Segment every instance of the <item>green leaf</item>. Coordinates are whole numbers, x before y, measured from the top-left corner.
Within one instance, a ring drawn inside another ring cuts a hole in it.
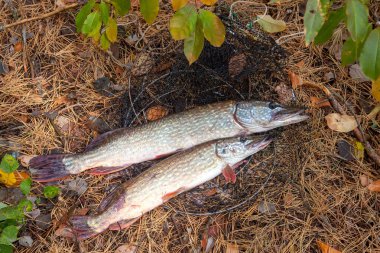
[[[358,42],[353,41],[352,38],[348,38],[343,45],[342,50],[341,59],[343,67],[353,63],[357,60],[359,56],[358,51],[359,53],[359,49],[360,43]]]
[[[102,49],[106,51],[107,50],[109,49],[111,44],[107,37],[105,33],[104,32],[101,36],[100,41],[100,45]]]
[[[197,15],[196,7],[193,5],[188,5],[178,10],[170,20],[170,22],[169,29],[172,37],[176,40],[182,40],[188,37],[192,34],[195,29],[195,28],[197,21]]]
[[[20,211],[24,212],[25,211],[29,212],[33,210],[33,204],[30,200],[26,199],[22,199],[22,201],[21,199],[17,206],[18,207]]]
[[[282,20],[277,20],[273,19],[270,15],[258,15],[258,20],[256,21],[260,24],[264,31],[271,33],[275,33],[280,32],[286,29],[286,23]]]
[[[353,40],[356,41],[364,41],[367,30],[368,22],[368,8],[362,3],[358,0],[347,0],[346,9],[347,23],[347,27],[350,33]]]
[[[45,197],[51,199],[49,198],[53,198],[55,197],[59,194],[60,190],[58,187],[52,186],[46,186],[45,188],[44,186],[43,193]]]
[[[223,43],[225,39],[226,32],[225,27],[221,20],[213,13],[207,10],[205,10],[201,9],[199,13],[199,19],[200,19],[202,23],[203,31],[205,37],[210,43],[212,45],[216,47],[220,47]]]
[[[324,19],[320,10],[319,5],[319,1],[317,0],[308,0],[306,7],[306,9],[304,19],[305,41],[307,46],[312,42],[320,30],[323,25],[324,21]]]
[[[0,236],[0,242],[1,244],[10,245],[17,240],[17,236],[19,229],[17,226],[11,225],[6,227],[5,227],[2,232]]]
[[[0,165],[0,169],[4,172],[7,173],[11,173],[15,171],[19,167],[19,163],[18,162],[12,155],[6,154],[5,154],[1,161]]]
[[[103,24],[107,24],[109,19],[109,5],[106,3],[102,1],[99,6],[101,14],[101,19],[102,17]]]
[[[87,18],[84,23],[82,29],[82,33],[90,36],[90,33],[93,37],[95,33],[96,35],[97,30],[101,28],[98,27],[101,26],[101,16],[99,12],[97,11],[95,11],[88,15]]]
[[[190,65],[198,59],[203,49],[204,45],[204,36],[202,27],[202,23],[200,19],[198,19],[196,23],[196,25],[195,29],[191,35],[191,36],[185,39],[184,42],[184,53]]]
[[[145,20],[148,24],[152,24],[157,16],[158,15],[159,7],[159,0],[140,0],[140,11],[142,14]]]
[[[0,209],[0,221],[3,221],[8,219],[21,220],[22,220],[24,216],[23,212],[19,210],[19,209],[12,206],[8,206]]]
[[[314,41],[315,44],[322,44],[326,42],[332,35],[335,29],[344,18],[345,16],[345,11],[344,6],[336,11],[332,11],[329,16],[326,22],[325,22],[315,38]]]
[[[0,231],[1,231],[6,227],[12,225],[17,226],[20,224],[14,219],[7,219],[7,220],[0,222]]]
[[[78,34],[80,32],[81,32],[83,25],[87,17],[91,12],[91,10],[94,6],[95,4],[95,0],[89,0],[81,9],[77,15],[75,21]]]
[[[0,202],[0,209],[8,206],[8,205],[2,202]]]
[[[111,3],[115,8],[116,11],[118,15],[123,16],[128,13],[131,7],[131,3],[130,0],[112,0]]]
[[[110,18],[108,24],[107,24],[105,32],[109,41],[112,42],[116,42],[117,40],[117,25],[116,21],[112,18]]]
[[[330,0],[319,0],[318,3],[318,7],[320,11],[321,15],[323,17],[324,21],[328,15],[328,12],[331,4]]]
[[[31,178],[26,178],[28,179],[24,179],[20,184],[20,189],[24,195],[28,195],[30,193],[32,181]]]
[[[0,252],[3,253],[13,253],[13,247],[9,245],[0,244]]]
[[[364,74],[369,77],[372,81],[374,81],[378,79],[380,75],[380,27],[377,27],[377,28],[371,31],[366,40],[364,43],[360,56],[359,61],[361,68]]]

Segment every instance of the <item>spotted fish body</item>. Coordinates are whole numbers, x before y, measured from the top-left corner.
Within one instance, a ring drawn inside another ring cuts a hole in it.
[[[225,140],[215,141],[200,145],[172,156],[160,162],[141,174],[135,178],[121,185],[109,196],[101,203],[99,216],[85,216],[73,217],[71,220],[79,239],[85,239],[101,232],[107,229],[115,229],[127,227],[145,213],[159,206],[170,199],[181,193],[191,189],[201,184],[214,178],[250,155],[264,148],[272,141],[264,137],[259,140],[235,138]]]
[[[42,182],[53,181],[74,174],[89,170],[91,174],[107,174],[123,169],[132,164],[154,159],[174,153],[209,141],[267,131],[274,128],[287,125],[305,120],[308,116],[300,115],[304,110],[285,108],[275,103],[258,101],[227,101],[218,103],[197,107],[181,113],[170,115],[162,119],[136,127],[118,129],[102,135],[91,144],[83,153],[40,156],[32,159],[30,163],[30,169],[34,180]]]

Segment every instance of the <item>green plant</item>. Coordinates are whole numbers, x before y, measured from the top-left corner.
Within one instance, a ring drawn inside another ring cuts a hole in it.
[[[313,42],[316,44],[322,44],[329,40],[333,32],[343,21],[350,35],[350,37],[343,43],[341,60],[343,66],[359,61],[359,64],[364,74],[375,83],[380,76],[380,27],[373,29],[371,23],[369,23],[368,0],[346,0],[341,7],[335,10],[331,10],[332,1],[328,0],[308,0],[304,20],[306,46]]]
[[[225,27],[219,18],[213,13],[207,10],[195,7],[197,5],[190,4],[188,0],[172,0],[172,6],[175,13],[170,21],[170,32],[174,40],[184,40],[184,52],[190,64],[197,60],[203,49],[204,43],[204,39],[208,40],[210,44],[217,47],[221,46],[225,39]],[[77,32],[82,34],[90,38],[96,43],[100,43],[100,47],[104,50],[108,50],[111,44],[117,41],[117,25],[116,18],[127,14],[131,8],[131,0],[101,0],[99,4],[94,0],[89,0],[81,9],[76,17],[76,22]],[[141,13],[147,23],[152,24],[158,15],[159,9],[159,0],[139,0]],[[209,6],[215,4],[218,0],[199,0],[204,4]]]

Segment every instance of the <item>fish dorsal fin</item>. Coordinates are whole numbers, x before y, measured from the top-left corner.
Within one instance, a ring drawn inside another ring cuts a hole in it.
[[[89,151],[94,149],[99,146],[108,141],[111,136],[122,132],[125,131],[125,128],[120,128],[118,129],[112,130],[108,132],[102,134],[94,138],[85,149],[85,151]]]

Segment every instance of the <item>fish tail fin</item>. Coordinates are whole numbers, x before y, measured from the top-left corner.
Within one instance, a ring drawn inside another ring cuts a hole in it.
[[[64,158],[70,156],[69,154],[54,154],[50,155],[44,155],[35,157],[30,160],[29,167],[33,180],[39,182],[45,182],[56,181],[68,177],[70,174],[66,166],[63,161]]]
[[[100,233],[100,232],[95,231],[93,228],[88,225],[88,221],[91,216],[72,216],[70,219],[70,223],[71,223],[74,234],[78,240],[84,240],[92,237]],[[105,230],[104,228],[103,232]]]

